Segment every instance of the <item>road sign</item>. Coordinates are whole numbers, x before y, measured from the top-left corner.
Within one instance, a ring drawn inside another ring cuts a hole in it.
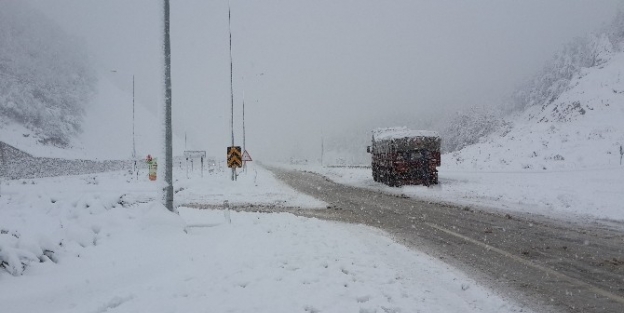
[[[243,153],[242,157],[242,161],[248,162],[252,161],[252,159],[250,155],[246,149]]]
[[[190,158],[206,158],[206,151],[184,151],[184,154],[185,158],[189,159]]]
[[[157,179],[157,166],[158,166],[156,158],[152,158],[151,155],[148,155],[146,159],[146,163],[147,161],[149,171],[148,172],[148,176],[150,181],[156,181]]]
[[[231,147],[227,147],[227,159],[228,167],[231,168],[238,168],[242,167],[241,147],[239,146],[233,146]]]

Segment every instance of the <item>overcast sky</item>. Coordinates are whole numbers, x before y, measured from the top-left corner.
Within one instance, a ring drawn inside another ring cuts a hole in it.
[[[414,128],[432,128],[441,119],[469,106],[498,103],[520,83],[536,72],[567,41],[595,30],[610,20],[621,6],[622,0],[393,0],[273,0],[253,1],[231,0],[236,143],[242,145],[241,117],[243,93],[246,105],[247,148],[253,156],[267,159],[279,155],[319,158],[322,138],[368,138],[368,131],[374,127],[407,126]],[[191,149],[203,150],[220,157],[230,143],[230,83],[228,19],[228,1],[171,0],[171,10],[174,131],[182,136],[187,131]],[[131,75],[136,75],[136,96],[143,105],[153,107],[162,106],[162,17],[161,0],[27,0],[33,8],[38,8],[72,34],[85,38],[104,78],[113,80],[127,92],[131,92]]]

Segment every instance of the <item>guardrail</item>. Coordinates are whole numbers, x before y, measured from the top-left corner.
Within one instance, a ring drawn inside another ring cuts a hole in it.
[[[324,167],[331,168],[362,168],[371,169],[371,166],[369,165],[327,165]]]
[[[59,176],[89,174],[103,172],[115,171],[127,169],[132,169],[133,163],[131,160],[106,160],[102,161],[90,160],[72,160],[56,158],[35,157],[12,146],[0,141],[0,177],[7,179],[24,179]]]

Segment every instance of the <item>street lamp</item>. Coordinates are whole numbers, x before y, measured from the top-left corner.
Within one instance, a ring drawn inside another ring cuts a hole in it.
[[[243,149],[244,153],[247,153],[246,146],[246,138],[245,117],[245,78],[243,75],[242,79],[243,83],[243,89],[242,114],[243,137]],[[260,74],[256,74],[254,78],[257,78],[264,75],[264,73],[258,73]],[[244,167],[245,172],[246,170],[246,161],[243,161]]]
[[[229,38],[229,46],[230,68],[230,87],[231,95],[230,93],[231,99],[231,115],[230,126],[231,134],[231,146],[234,150],[234,112],[233,89],[233,72],[232,49],[232,43],[231,20],[231,9],[229,1],[228,3],[228,16]],[[231,180],[234,181],[236,180],[236,169],[233,165],[231,171]]]
[[[133,73],[132,78],[132,149],[133,171],[133,176],[135,175],[137,176],[137,180],[138,182],[138,177],[136,151],[135,129],[135,76]],[[112,73],[117,73],[117,70],[111,70]]]

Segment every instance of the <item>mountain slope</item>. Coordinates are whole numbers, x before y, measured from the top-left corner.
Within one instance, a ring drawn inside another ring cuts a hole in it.
[[[83,42],[68,35],[53,22],[39,12],[32,9],[20,1],[0,1],[0,123],[7,124],[9,120],[17,123],[32,131],[32,135],[45,144],[61,147],[68,147],[70,139],[80,133],[85,104],[93,94],[96,83],[96,76]]]
[[[21,124],[7,120],[0,124],[1,140],[36,157],[54,157],[58,158],[103,160],[110,159],[130,159],[132,155],[132,95],[124,92],[113,85],[111,81],[101,75],[97,87],[97,91],[90,103],[86,105],[84,115],[83,132],[71,139],[67,147],[63,148],[42,144],[34,132],[26,128]],[[138,158],[143,158],[148,154],[158,156],[162,154],[162,119],[157,113],[147,109],[141,102],[135,102],[135,128],[136,154]],[[174,155],[181,155],[184,148],[184,140],[174,134]]]
[[[579,69],[578,73],[573,75],[567,84],[561,88],[562,92],[557,96],[547,100],[543,104],[530,106],[523,111],[506,118],[511,123],[486,137],[481,138],[480,142],[453,153],[447,154],[446,163],[449,168],[457,168],[487,170],[553,170],[599,168],[606,168],[620,165],[620,148],[624,143],[624,83],[622,73],[624,66],[624,52],[603,37],[598,39],[601,44],[596,49],[599,53],[598,57],[601,61],[592,67]]]

